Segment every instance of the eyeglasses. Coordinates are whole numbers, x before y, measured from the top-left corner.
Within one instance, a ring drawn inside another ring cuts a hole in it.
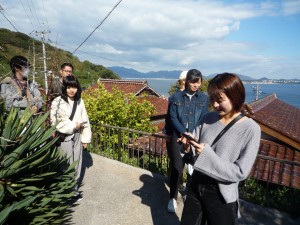
[[[61,70],[64,72],[68,73],[72,73],[72,71],[70,70]]]

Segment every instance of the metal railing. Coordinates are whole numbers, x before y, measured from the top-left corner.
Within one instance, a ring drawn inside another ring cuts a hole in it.
[[[166,176],[168,169],[168,159],[166,151],[166,142],[167,136],[162,134],[154,134],[146,132],[134,130],[122,127],[118,127],[109,125],[91,123],[93,135],[91,147],[92,151],[100,155],[117,160],[122,162],[158,173]]]
[[[126,163],[166,175],[168,172],[168,160],[166,148],[166,141],[169,136],[162,134],[156,134],[120,127],[92,123],[93,137],[92,147],[94,152],[101,155]],[[253,179],[265,182],[272,185],[280,185],[299,189],[300,185],[300,163],[293,161],[280,159],[259,154],[258,155],[249,177]]]
[[[168,177],[169,171],[169,161],[166,149],[166,142],[169,137],[163,134],[156,134],[108,125],[92,123],[93,138],[90,150],[95,153],[130,165],[142,168]],[[275,208],[292,213],[299,212],[298,208],[293,207],[300,201],[300,163],[296,162],[258,154],[248,179],[240,183],[240,194],[242,199],[261,205]]]
[[[277,185],[281,185],[287,187],[292,187],[300,190],[300,163],[298,162],[282,159],[272,157],[259,154],[258,155],[251,172],[249,176],[257,180],[265,181],[268,184]]]

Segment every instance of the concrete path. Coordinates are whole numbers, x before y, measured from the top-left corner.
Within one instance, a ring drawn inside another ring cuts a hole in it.
[[[72,224],[79,225],[179,225],[183,206],[182,198],[178,199],[178,209],[175,215],[167,212],[167,207],[169,191],[166,178],[142,169],[133,167],[110,159],[86,152],[84,152],[82,175],[83,179],[81,188],[83,199],[73,209],[72,220]],[[291,218],[287,214],[281,213],[275,210],[268,210],[245,202],[241,202],[241,210],[243,218],[239,220],[239,225],[287,225],[300,224],[300,219]]]
[[[83,198],[74,209],[73,218],[73,223],[77,225],[169,225],[174,225],[179,224],[180,215],[182,211],[183,203],[180,198],[178,202],[178,214],[171,214],[167,212],[167,206],[169,193],[165,177],[157,175],[145,170],[127,165],[110,159],[86,152],[84,152],[83,179],[83,184],[81,188],[82,192]]]

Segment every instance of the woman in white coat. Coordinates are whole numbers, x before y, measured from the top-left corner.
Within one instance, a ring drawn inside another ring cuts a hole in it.
[[[82,153],[83,149],[87,147],[87,144],[91,142],[91,130],[89,121],[85,106],[83,101],[81,98],[81,88],[77,78],[71,75],[63,78],[62,89],[62,94],[54,99],[51,105],[51,110],[50,114],[51,124],[56,125],[57,131],[66,135],[65,139],[60,143],[60,148],[67,156],[69,160],[69,165],[78,160],[76,167],[76,179],[77,183],[80,176],[81,169],[82,163]],[[75,187],[75,195],[80,197],[78,190],[78,182]],[[75,112],[73,117],[74,118],[70,119],[73,109],[74,104],[76,104]]]

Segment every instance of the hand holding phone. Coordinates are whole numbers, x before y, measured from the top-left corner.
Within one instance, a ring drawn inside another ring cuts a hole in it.
[[[190,141],[194,141],[197,142],[195,139],[195,138],[188,134],[184,133],[181,135],[188,140]]]

